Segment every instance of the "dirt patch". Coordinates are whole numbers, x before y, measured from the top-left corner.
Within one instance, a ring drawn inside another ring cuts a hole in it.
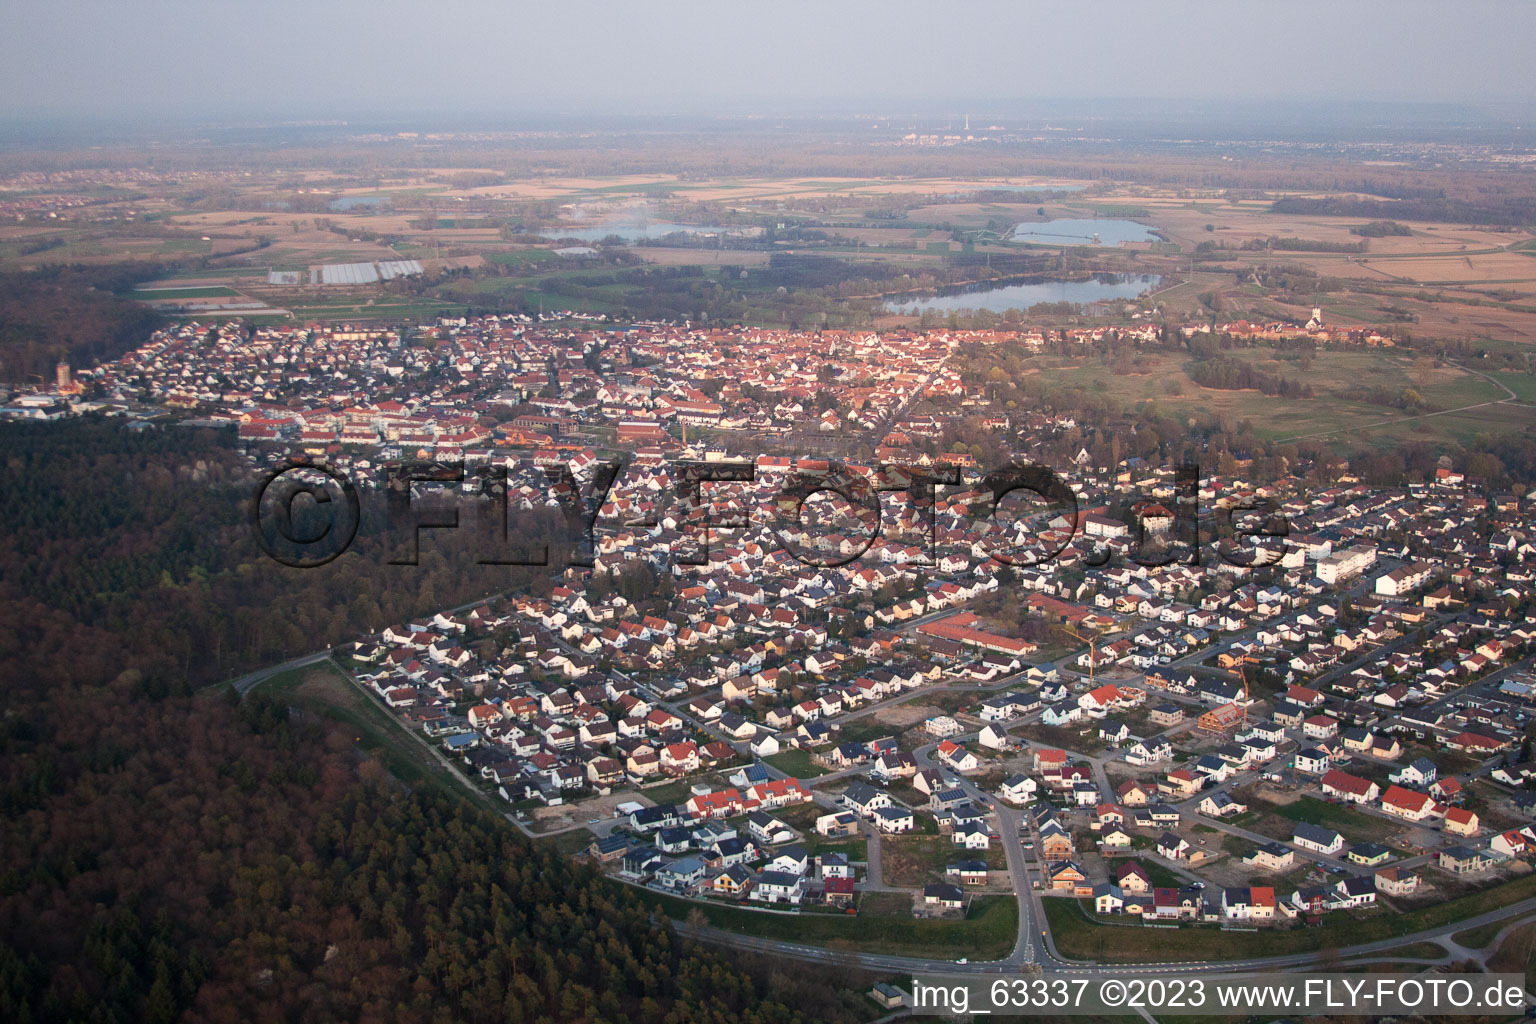
[[[883,725],[888,725],[897,729],[905,729],[938,715],[946,713],[941,707],[917,702],[910,702],[883,709],[875,714],[875,719]]]
[[[1261,800],[1277,806],[1287,806],[1298,800],[1303,794],[1297,790],[1281,790],[1262,783],[1245,788],[1243,792],[1243,800]]]
[[[1006,857],[997,842],[988,851],[971,851],[955,846],[948,835],[935,836],[904,836],[883,838],[880,847],[883,880],[886,885],[915,888],[933,882],[945,880],[945,866],[964,860],[985,860],[993,874],[1006,871]],[[1007,882],[1005,876],[998,882],[998,888],[1007,888]]]
[[[650,807],[654,802],[643,794],[633,791],[621,791],[605,796],[598,796],[572,803],[553,807],[541,807],[528,811],[530,828],[536,832],[547,833],[574,825],[584,825],[594,818],[600,822],[613,817],[614,809],[622,803],[637,802]]]
[[[299,696],[309,697],[335,705],[348,706],[358,703],[359,693],[356,687],[340,675],[338,671],[330,668],[317,668],[306,672],[295,691]]]

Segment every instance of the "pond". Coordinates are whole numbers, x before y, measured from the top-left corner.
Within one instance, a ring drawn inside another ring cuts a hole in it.
[[[329,202],[328,209],[333,212],[342,212],[364,207],[375,208],[389,205],[389,195],[355,195],[339,197]]]
[[[1146,242],[1159,240],[1149,227],[1134,221],[1121,219],[1085,218],[1081,219],[1056,219],[1033,223],[1022,223],[1016,226],[1011,237],[1015,240],[1043,244],[1082,245],[1117,245],[1123,242]]]
[[[898,312],[935,310],[944,313],[961,310],[982,310],[1001,312],[1010,309],[1026,310],[1039,303],[1069,302],[1083,305],[1106,300],[1135,298],[1157,287],[1162,281],[1162,276],[1151,274],[1106,274],[1084,279],[1034,279],[1009,283],[956,286],[940,289],[936,292],[887,296],[884,305],[887,311]]]

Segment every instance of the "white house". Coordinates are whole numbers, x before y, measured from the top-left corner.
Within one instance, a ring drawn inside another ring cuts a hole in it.
[[[978,744],[990,749],[1001,750],[1009,750],[1014,744],[1012,738],[1001,728],[992,724],[984,726],[978,736]]]
[[[1004,800],[1017,805],[1023,805],[1032,802],[1035,798],[1038,784],[1034,778],[1020,774],[1011,776],[1003,782],[999,788],[999,794]]]
[[[1327,855],[1337,854],[1344,847],[1344,839],[1338,832],[1312,824],[1303,822],[1294,825],[1292,844],[1303,848]]]
[[[911,831],[915,826],[915,816],[909,808],[894,806],[882,806],[875,811],[873,821],[877,828],[886,833],[899,833]]]

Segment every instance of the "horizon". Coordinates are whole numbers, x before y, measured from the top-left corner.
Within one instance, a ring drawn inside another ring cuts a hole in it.
[[[536,113],[394,108],[338,111],[329,116],[298,117],[275,111],[167,114],[127,121],[106,113],[0,112],[0,151],[21,152],[61,147],[81,151],[150,146],[340,144],[368,134],[399,133],[401,142],[491,143],[527,133],[560,137],[622,132],[654,136],[785,134],[881,144],[890,133],[968,132],[971,141],[1017,145],[1029,143],[1201,143],[1233,145],[1266,141],[1374,143],[1438,141],[1523,148],[1536,132],[1536,104],[1444,101],[1364,102],[1345,107],[1323,100],[1096,97],[1058,97],[1003,106],[996,101],[941,101],[928,110],[900,110],[857,99],[772,108],[708,111],[545,111]],[[414,139],[411,135],[439,135],[437,140]]]
[[[1363,3],[1339,8],[1314,0],[1271,11],[1245,12],[1242,32],[1229,28],[1230,8],[1199,0],[1129,10],[1096,2],[1067,10],[989,3],[966,9],[971,18],[940,16],[916,4],[852,4],[825,11],[794,2],[767,19],[745,11],[702,23],[697,5],[675,0],[604,19],[581,7],[524,12],[463,0],[427,11],[390,1],[366,5],[344,0],[316,22],[312,9],[280,0],[256,23],[237,11],[213,11],[181,2],[124,4],[105,9],[75,1],[20,11],[0,48],[0,78],[14,119],[105,117],[201,122],[211,119],[333,120],[386,114],[525,118],[601,116],[797,116],[809,110],[853,116],[933,116],[977,114],[993,117],[1041,103],[1100,104],[1135,95],[1142,104],[1406,104],[1536,112],[1536,80],[1508,71],[1523,65],[1523,40],[1536,37],[1536,6],[1494,0],[1454,9],[1423,3]]]

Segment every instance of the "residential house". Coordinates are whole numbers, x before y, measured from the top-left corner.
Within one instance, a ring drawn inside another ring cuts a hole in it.
[[[1344,838],[1335,831],[1311,823],[1299,822],[1294,825],[1292,841],[1294,845],[1330,856],[1342,851],[1344,844]]]
[[[1260,871],[1279,873],[1290,869],[1295,862],[1295,850],[1278,842],[1272,842],[1252,850],[1242,858],[1244,863]]]
[[[923,897],[926,906],[946,909],[959,909],[964,906],[964,894],[958,886],[948,883],[931,883],[924,886]]]

